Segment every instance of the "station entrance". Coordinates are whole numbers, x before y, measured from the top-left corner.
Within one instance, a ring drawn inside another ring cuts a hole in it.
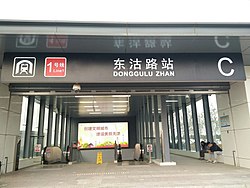
[[[84,156],[92,156],[86,160],[94,159],[92,149],[108,144],[111,148],[115,141],[119,144],[123,143],[128,149],[123,151],[131,151],[127,155],[131,157],[136,144],[142,144],[145,149],[148,144],[153,144],[155,149],[154,157],[164,162],[170,162],[170,148],[175,149],[200,152],[200,140],[201,142],[197,108],[196,103],[202,101],[203,108],[200,108],[199,113],[203,114],[204,134],[202,140],[209,142],[214,142],[208,96],[214,94],[226,94],[230,87],[230,82],[236,82],[245,78],[241,54],[225,54],[217,53],[207,54],[203,53],[189,54],[181,53],[177,54],[169,53],[137,53],[73,54],[45,54],[23,53],[19,54],[6,52],[3,66],[2,81],[10,83],[9,87],[12,94],[25,96],[29,96],[27,114],[25,135],[23,143],[24,158],[30,157],[32,144],[30,137],[37,137],[37,144],[42,144],[46,141],[45,146],[58,145],[60,129],[60,146],[63,151],[69,146],[78,145],[82,149],[81,153],[90,153]],[[114,130],[118,128],[108,128],[114,123],[124,122],[128,124],[122,128],[123,132]],[[35,100],[42,101],[37,116],[33,116]],[[37,134],[32,135],[33,117],[37,117]],[[43,133],[44,129],[44,122],[48,122],[46,137]],[[44,121],[46,105],[48,108],[48,120]],[[110,151],[106,160],[113,159]],[[101,123],[107,123],[107,125],[100,126]],[[100,123],[91,125],[85,123]],[[91,149],[91,151],[84,151],[84,149]],[[59,127],[61,119],[61,129]]]
[[[89,129],[105,129],[95,133],[95,137],[116,136],[122,132],[116,131],[109,131],[105,125],[89,125],[85,123],[108,123],[127,122],[126,136],[105,141],[108,144],[112,145],[114,141],[122,142],[125,146],[123,154],[131,157],[136,143],[142,144],[145,151],[149,143],[153,145],[153,157],[164,162],[170,162],[170,153],[179,153],[198,154],[201,140],[220,143],[219,130],[223,127],[225,140],[230,141],[230,146],[226,150],[227,163],[231,165],[233,160],[232,152],[242,145],[236,143],[235,129],[229,125],[237,124],[242,114],[237,111],[239,106],[246,112],[245,87],[247,60],[242,58],[249,46],[248,40],[241,31],[231,25],[226,26],[239,34],[232,36],[224,34],[225,28],[218,28],[213,25],[182,25],[185,30],[181,35],[179,29],[176,25],[104,24],[52,24],[42,23],[37,27],[43,29],[33,31],[28,23],[21,23],[22,27],[26,28],[27,32],[21,33],[15,30],[1,36],[6,42],[2,48],[1,79],[3,98],[8,98],[9,103],[2,108],[7,112],[5,118],[6,132],[2,143],[7,143],[7,139],[11,134],[12,145],[16,148],[20,140],[20,157],[26,159],[38,155],[34,150],[48,146],[59,146],[61,150],[67,152],[67,146],[80,146],[80,160],[89,161],[94,157],[99,147],[104,141],[86,140],[79,134],[79,126],[83,127],[83,135],[94,134]],[[219,114],[214,124],[211,100],[219,102],[220,112],[214,114]],[[108,148],[100,148],[105,152],[104,161],[114,158]],[[12,29],[16,24],[8,23],[6,29]],[[55,34],[42,30],[55,28]],[[237,99],[239,90],[243,101]],[[15,156],[17,150],[9,152]],[[24,167],[21,161],[19,168]],[[238,161],[246,159],[238,157]]]
[[[23,108],[22,115],[27,118],[22,119],[21,125],[27,125],[21,129],[21,151],[20,156],[24,158],[35,157],[41,155],[34,150],[38,145],[42,148],[53,146],[58,146],[64,153],[68,152],[68,147],[74,147],[71,158],[67,160],[95,163],[97,153],[101,151],[103,154],[103,162],[113,162],[114,158],[114,143],[122,144],[123,154],[123,160],[134,160],[134,150],[137,143],[141,144],[144,150],[145,160],[148,157],[147,146],[152,144],[153,150],[151,156],[153,160],[158,160],[162,162],[170,162],[170,153],[193,153],[193,158],[199,158],[200,145],[200,141],[216,142],[221,145],[220,130],[220,125],[217,112],[216,95],[227,94],[229,87],[228,83],[167,83],[143,84],[127,84],[121,85],[117,84],[101,86],[96,84],[81,84],[77,83],[67,84],[50,84],[48,88],[46,84],[23,84],[11,84],[10,89],[13,96],[18,95],[23,97]],[[33,139],[27,139],[27,134]],[[30,133],[27,133],[29,127]]]

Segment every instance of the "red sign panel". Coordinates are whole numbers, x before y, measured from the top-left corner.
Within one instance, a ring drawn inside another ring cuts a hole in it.
[[[34,152],[41,152],[41,144],[36,144],[34,148]]]
[[[47,48],[67,48],[68,38],[67,36],[63,36],[62,34],[62,36],[54,35],[48,35],[47,38],[46,44]]]
[[[48,57],[45,59],[45,63],[44,76],[47,77],[65,77],[66,75],[66,71],[67,59],[64,57]]]

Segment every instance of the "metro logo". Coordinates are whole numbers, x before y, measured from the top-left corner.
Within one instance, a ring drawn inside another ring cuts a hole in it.
[[[12,73],[12,77],[33,77],[35,76],[36,58],[34,57],[15,57],[14,60]]]
[[[47,77],[64,77],[66,76],[66,72],[67,60],[65,57],[48,57],[45,59],[44,76]]]

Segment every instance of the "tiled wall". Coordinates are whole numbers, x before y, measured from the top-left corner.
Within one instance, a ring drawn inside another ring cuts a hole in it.
[[[21,113],[21,106],[22,98],[18,96],[10,96],[9,90],[7,85],[1,84],[0,85],[0,160],[2,164],[1,172],[4,173],[6,168],[6,157],[8,157],[7,172],[9,172],[13,171],[15,162],[16,144],[17,138],[19,134],[20,121]],[[10,101],[10,106],[9,104]]]
[[[245,69],[247,77],[247,81],[243,82],[231,83],[230,88],[229,94],[225,94],[217,95],[217,99],[219,118],[227,116],[229,117],[229,122],[230,126],[221,128],[222,141],[223,146],[224,163],[234,165],[233,151],[235,151],[235,157],[236,155],[235,161],[237,166],[245,167],[250,168],[250,151],[248,147],[250,143],[250,104],[250,70],[247,66]]]

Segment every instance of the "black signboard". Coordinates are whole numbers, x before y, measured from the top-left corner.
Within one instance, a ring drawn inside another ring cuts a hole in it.
[[[144,54],[137,54],[133,53],[129,54],[46,54],[31,54],[9,53],[4,55],[4,62],[2,68],[2,82],[5,83],[88,83],[142,83],[177,82],[214,82],[218,81],[222,82],[237,81],[245,80],[245,75],[242,57],[241,53],[198,53],[194,54],[186,53],[173,54],[169,53]]]

